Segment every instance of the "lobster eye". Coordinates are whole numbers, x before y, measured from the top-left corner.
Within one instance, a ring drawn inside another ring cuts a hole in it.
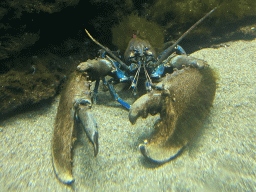
[[[131,52],[129,56],[131,58],[135,57],[135,56],[134,52]]]
[[[153,54],[153,53],[147,46],[144,50],[144,54],[148,56],[152,56]]]
[[[145,53],[149,56],[152,56],[153,55],[152,51],[149,50]]]
[[[151,55],[149,56],[153,55],[152,51],[149,51],[148,49],[147,54],[147,55]]]

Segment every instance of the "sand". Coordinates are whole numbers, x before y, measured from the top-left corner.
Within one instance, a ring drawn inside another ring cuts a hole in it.
[[[229,46],[216,49],[210,48],[194,52],[192,56],[205,60],[215,69],[219,76],[217,92],[211,113],[202,130],[180,157],[171,162],[159,167],[155,167],[145,162],[137,147],[151,131],[154,123],[160,116],[149,117],[145,120],[140,118],[134,126],[128,121],[128,111],[124,110],[120,105],[112,100],[108,92],[100,92],[98,96],[98,104],[92,107],[99,127],[99,140],[100,150],[98,156],[94,159],[92,147],[89,143],[84,132],[80,128],[78,139],[74,147],[73,162],[73,175],[76,181],[70,186],[64,185],[57,179],[52,168],[51,153],[51,142],[53,134],[54,122],[57,111],[59,96],[51,103],[46,103],[27,112],[0,121],[0,141],[1,145],[0,154],[0,191],[122,191],[254,191],[256,186],[256,81],[256,40],[251,41],[244,41],[228,42]],[[132,98],[127,100],[132,103]]]

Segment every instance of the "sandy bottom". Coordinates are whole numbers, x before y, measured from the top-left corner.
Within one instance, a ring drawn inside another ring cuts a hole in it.
[[[79,136],[75,146],[73,158],[73,175],[76,181],[70,186],[66,186],[58,181],[53,171],[51,157],[51,142],[53,134],[54,122],[58,106],[59,96],[50,104],[46,104],[32,111],[17,115],[0,122],[0,181],[1,191],[128,191],[254,191],[256,187],[256,40],[252,41],[245,41],[229,42],[230,46],[217,49],[204,49],[192,54],[192,56],[205,60],[216,70],[219,76],[217,91],[211,114],[205,123],[200,135],[196,138],[180,157],[171,162],[159,167],[155,167],[145,162],[138,149],[138,145],[143,141],[152,130],[153,124],[160,116],[150,117],[146,119],[139,119],[135,125],[131,125],[128,119],[128,112],[120,107],[118,103],[113,102],[108,92],[99,94],[99,102],[93,108],[99,128],[99,138],[100,150],[98,156],[94,159],[92,148],[83,131],[79,129]]]

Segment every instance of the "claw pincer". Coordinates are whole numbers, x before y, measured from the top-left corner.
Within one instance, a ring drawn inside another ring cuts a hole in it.
[[[56,118],[52,144],[52,151],[53,165],[56,175],[59,180],[65,184],[71,184],[74,180],[72,174],[72,168],[71,161],[72,163],[71,151],[75,136],[76,129],[79,124],[83,127],[89,139],[92,143],[94,147],[94,156],[96,156],[98,152],[98,136],[97,125],[93,117],[91,110],[91,101],[90,86],[86,74],[81,72],[75,71],[71,75],[69,80],[61,95],[57,114]]]
[[[129,114],[129,119],[133,125],[139,117],[146,118],[148,114],[155,115],[156,113],[160,113],[160,120],[154,125],[154,130],[149,139],[146,140],[145,143],[140,145],[140,149],[143,156],[150,161],[159,164],[165,163],[173,159],[178,156],[189,142],[196,134],[202,126],[202,122],[208,115],[214,99],[216,88],[216,78],[212,69],[201,60],[190,57],[182,59],[189,61],[186,67],[171,74],[166,75],[161,82],[157,84],[155,89],[152,92],[142,96],[132,105]]]

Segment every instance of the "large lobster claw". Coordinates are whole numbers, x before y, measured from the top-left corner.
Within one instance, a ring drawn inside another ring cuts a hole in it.
[[[155,86],[159,89],[142,96],[131,106],[129,113],[129,118],[131,123],[135,123],[138,117],[146,118],[148,113],[153,114],[160,113],[160,120],[155,123],[154,130],[149,138],[144,143],[140,145],[140,150],[143,156],[150,161],[159,164],[165,163],[177,157],[201,128],[204,120],[208,115],[214,99],[216,88],[216,78],[212,69],[206,65],[203,67],[187,67],[181,70],[176,71],[170,75],[168,75],[159,83]]]
[[[89,84],[87,80],[86,74],[81,72],[76,71],[70,75],[70,79],[67,84],[61,96],[58,109],[57,116],[56,116],[52,147],[53,165],[57,177],[63,184],[71,184],[74,180],[72,173],[72,164],[71,166],[72,159],[71,154],[72,146],[75,140],[76,126],[79,122],[83,126],[89,139],[92,143],[94,147],[94,156],[96,156],[98,152],[98,135],[97,126],[95,121],[92,115],[91,108],[91,95]]]

